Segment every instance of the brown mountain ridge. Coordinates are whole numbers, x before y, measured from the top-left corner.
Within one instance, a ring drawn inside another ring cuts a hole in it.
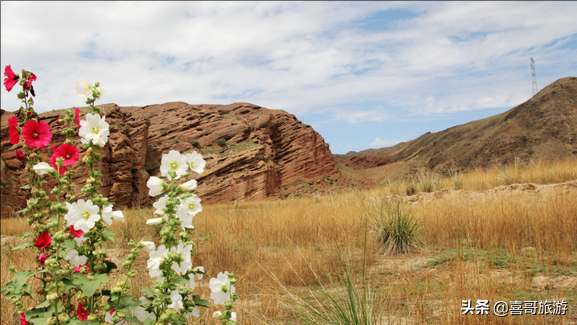
[[[516,161],[526,161],[553,160],[572,156],[577,157],[577,77],[566,77],[558,80],[544,88],[529,100],[503,113],[457,126],[435,133],[427,133],[416,139],[385,148],[364,150],[360,152],[350,152],[345,155],[335,155],[335,162],[341,170],[365,170],[366,176],[373,168],[388,169],[384,171],[374,170],[376,174],[393,178],[405,177],[420,166],[444,174],[454,171],[463,171],[479,168],[510,164]]]

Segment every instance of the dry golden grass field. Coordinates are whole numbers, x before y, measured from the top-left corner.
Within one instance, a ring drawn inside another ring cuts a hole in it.
[[[394,183],[368,191],[357,191],[302,199],[210,205],[194,218],[196,241],[194,266],[205,266],[206,274],[201,283],[202,296],[209,297],[208,280],[224,270],[235,273],[239,298],[234,307],[240,324],[577,324],[577,160],[479,170],[445,179],[423,174],[416,181]],[[477,300],[488,299],[491,305],[498,301],[566,301],[570,307],[565,315],[529,315],[496,317],[490,309],[490,315],[461,315],[462,300],[470,300],[474,308]],[[158,229],[145,223],[155,210],[145,208],[124,210],[126,224],[113,223],[117,242],[109,248],[115,262],[121,261],[128,251],[127,243],[130,239],[159,240]],[[8,267],[13,264],[20,270],[33,268],[35,257],[32,249],[11,251],[19,242],[18,235],[29,230],[24,219],[3,219],[2,223],[1,280],[4,286],[10,278]],[[408,235],[415,245],[409,253],[385,256],[377,234],[384,221],[394,208],[417,227]],[[138,295],[141,287],[153,285],[146,269],[147,254],[142,251],[137,262],[138,275],[132,283],[133,294]],[[19,317],[8,300],[1,298],[1,324],[19,324]],[[200,320],[191,317],[190,324],[217,324],[207,309]]]

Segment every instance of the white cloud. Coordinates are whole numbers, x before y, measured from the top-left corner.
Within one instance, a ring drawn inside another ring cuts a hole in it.
[[[372,147],[380,148],[384,147],[388,147],[393,146],[399,143],[403,142],[404,141],[395,138],[393,139],[381,139],[378,137],[376,137],[374,141],[369,145]]]
[[[284,109],[298,115],[322,111],[330,115],[327,119],[357,123],[390,120],[393,107],[397,116],[402,114],[423,115],[517,105],[531,96],[529,56],[533,56],[537,63],[538,82],[541,87],[559,78],[577,74],[577,51],[574,46],[561,47],[577,37],[577,25],[572,22],[577,15],[577,2],[446,2],[440,3],[336,2],[1,2],[1,63],[17,69],[26,68],[38,75],[36,107],[39,111],[83,105],[74,95],[72,84],[81,77],[100,82],[107,91],[102,100],[124,106],[153,104],[180,100],[194,104],[245,101],[276,109]],[[367,18],[382,10],[400,8],[416,13],[385,28],[366,28]],[[3,109],[14,110],[20,106],[14,95],[3,93],[1,103]],[[383,108],[363,107],[360,102],[377,102]],[[22,19],[22,13],[26,13],[26,23]],[[344,105],[350,110],[338,110]]]

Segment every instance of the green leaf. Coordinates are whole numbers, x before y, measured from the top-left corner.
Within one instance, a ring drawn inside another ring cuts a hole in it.
[[[49,313],[51,314],[47,316],[45,315],[37,318],[31,319],[30,323],[37,325],[43,325],[47,324],[49,319],[52,317],[52,313]]]
[[[30,271],[20,271],[17,275],[13,277],[12,281],[14,284],[14,289],[17,293],[18,292],[22,289],[22,287],[26,282],[34,273]]]
[[[70,250],[75,249],[77,248],[77,244],[75,240],[73,239],[67,239],[69,240],[65,240],[63,244],[63,247],[66,248],[66,251]]]
[[[96,325],[100,324],[99,320],[82,321],[80,320],[70,320],[68,324],[71,325],[84,325],[91,324]]]
[[[30,242],[26,242],[26,243],[18,245],[12,248],[12,250],[19,250],[27,248],[32,246],[32,243]]]
[[[111,229],[107,229],[102,232],[103,239],[104,238],[106,240],[113,240],[116,233],[112,230]]]
[[[20,238],[23,239],[27,238],[29,236],[34,234],[34,232],[25,232],[25,234],[24,232]]]
[[[37,308],[43,308],[47,307],[51,305],[51,301],[47,300],[45,301],[40,304],[35,307]]]
[[[147,287],[145,287],[141,289],[141,292],[144,292],[147,297],[154,297],[156,293],[155,292],[155,291]]]
[[[93,280],[89,280],[86,275],[77,273],[72,276],[74,277],[73,282],[74,285],[78,285],[87,297],[92,297],[97,289],[99,288],[101,284],[106,283],[110,280],[106,274],[95,274]]]
[[[210,307],[210,302],[206,300],[201,299],[199,295],[196,295],[192,296],[194,302],[196,306],[209,307]]]
[[[21,214],[26,213],[30,210],[28,208],[24,208],[24,209],[17,211],[16,210],[16,214]]]
[[[31,188],[30,184],[26,184],[28,185],[21,186],[20,189],[30,189]]]
[[[146,318],[144,322],[144,325],[154,325],[154,321],[149,318]]]

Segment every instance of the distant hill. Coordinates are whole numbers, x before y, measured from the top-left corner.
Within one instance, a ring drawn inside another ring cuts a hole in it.
[[[445,174],[451,171],[473,169],[513,163],[516,159],[525,162],[532,160],[553,160],[570,156],[577,156],[577,77],[566,77],[558,80],[544,88],[530,99],[506,112],[487,118],[460,125],[435,133],[427,133],[414,140],[401,143],[391,147],[365,150],[360,152],[350,152],[345,155],[335,155],[335,164],[344,171],[373,169],[382,166],[388,166],[387,171],[380,173],[380,177],[394,172],[401,176],[420,166]]]

